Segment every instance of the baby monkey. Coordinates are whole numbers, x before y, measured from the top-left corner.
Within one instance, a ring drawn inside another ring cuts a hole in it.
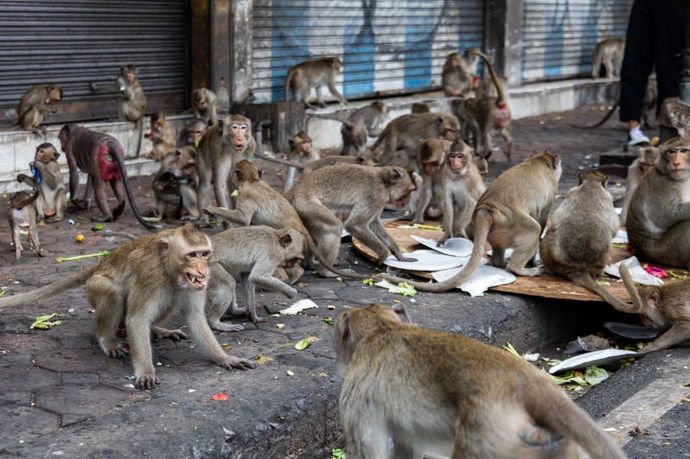
[[[21,236],[22,232],[28,232],[30,248],[40,257],[44,256],[41,251],[38,236],[36,221],[36,211],[32,203],[39,197],[39,190],[35,190],[33,195],[26,191],[17,192],[11,197],[7,215],[13,242],[15,249],[15,256],[18,261],[24,249],[21,242]]]

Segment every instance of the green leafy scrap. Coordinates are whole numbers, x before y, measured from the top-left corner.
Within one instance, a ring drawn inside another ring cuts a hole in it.
[[[60,317],[58,313],[54,313],[50,314],[44,315],[37,317],[30,327],[30,329],[35,329],[46,330],[61,324],[61,320],[52,321],[50,320],[56,317]]]

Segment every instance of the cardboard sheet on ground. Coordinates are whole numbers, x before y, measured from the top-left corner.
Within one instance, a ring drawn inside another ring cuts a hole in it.
[[[567,300],[590,301],[603,301],[599,296],[583,288],[577,286],[560,277],[549,275],[543,275],[531,278],[518,276],[515,282],[509,284],[490,287],[490,290],[525,295]],[[384,224],[393,238],[403,251],[411,252],[422,247],[410,236],[415,236],[436,241],[442,237],[442,231],[423,229],[411,228],[409,223],[397,221]],[[629,301],[629,297],[622,282],[612,277],[603,277],[599,279],[609,283],[605,286],[610,292],[624,301]],[[353,244],[356,250],[371,260],[376,260],[376,254],[354,237]],[[614,263],[628,258],[632,255],[622,248],[613,248],[610,262]],[[428,279],[432,278],[431,272],[422,271],[410,272],[413,274]],[[687,274],[686,270],[672,269],[679,274]],[[439,226],[439,222],[426,222],[430,225]]]

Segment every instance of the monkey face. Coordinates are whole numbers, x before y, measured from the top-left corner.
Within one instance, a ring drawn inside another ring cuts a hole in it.
[[[468,155],[462,152],[452,152],[447,155],[449,169],[452,173],[457,175],[464,174],[468,165],[469,160]]]
[[[438,161],[430,161],[422,164],[422,169],[424,174],[428,176],[435,174],[441,167],[442,163]]]
[[[176,265],[177,283],[180,289],[202,290],[206,288],[209,280],[209,273],[208,262],[211,255],[211,251],[210,247],[204,247],[197,250],[188,250],[178,259]]]
[[[309,157],[312,153],[312,143],[306,141],[301,144],[299,152],[302,157]]]
[[[667,150],[666,149],[664,156],[667,163],[666,168],[669,175],[672,180],[685,180],[688,175],[688,162],[690,151],[690,149],[683,147],[673,147]]]
[[[47,98],[45,102],[47,104],[52,104],[60,101],[62,97],[62,89],[57,85],[52,85],[47,88]]]
[[[246,147],[248,140],[248,127],[245,123],[233,122],[230,125],[230,132],[232,143],[236,151],[241,151]]]
[[[332,66],[333,70],[337,75],[337,73],[341,73],[343,65],[340,59],[336,57],[332,59]]]
[[[52,161],[56,161],[60,155],[56,150],[51,144],[43,144],[36,148],[35,160],[40,162],[46,164]]]

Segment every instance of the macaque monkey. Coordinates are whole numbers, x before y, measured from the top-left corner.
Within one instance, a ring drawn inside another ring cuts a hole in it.
[[[509,163],[511,159],[513,140],[509,130],[509,126],[511,119],[510,109],[506,100],[506,95],[499,82],[489,58],[482,52],[476,50],[472,52],[483,60],[488,70],[497,94],[497,97],[482,97],[454,100],[452,104],[455,114],[460,122],[464,127],[465,133],[464,137],[467,141],[471,135],[473,139],[475,153],[484,158],[488,158],[492,149],[491,136],[492,131],[496,131],[504,140],[507,144],[505,153]]]
[[[339,252],[343,224],[333,212],[344,212],[348,215],[343,225],[351,234],[375,252],[379,263],[383,263],[391,251],[398,260],[408,261],[412,258],[405,257],[398,246],[382,225],[380,215],[387,203],[399,207],[409,205],[410,195],[416,188],[416,184],[411,173],[406,168],[389,166],[385,167],[373,167],[344,164],[324,167],[313,172],[297,181],[287,196],[314,240],[319,253],[322,254],[327,266],[334,266]]]
[[[215,126],[218,122],[218,116],[217,112],[218,108],[218,103],[216,94],[212,91],[206,88],[200,88],[193,91],[192,96],[192,112],[195,118],[201,119],[207,125]]]
[[[185,317],[189,331],[201,352],[218,365],[226,369],[237,368],[243,370],[256,367],[255,363],[249,360],[227,355],[217,341],[207,323],[204,313],[207,285],[209,281],[209,259],[213,253],[210,238],[191,225],[191,224],[145,236],[118,247],[96,265],[35,290],[0,299],[0,308],[29,305],[85,284],[87,301],[95,311],[96,336],[103,353],[112,358],[121,358],[130,353],[135,377],[134,386],[143,389],[152,389],[160,382],[155,373],[151,348],[151,333],[160,338],[181,339],[187,336],[179,330],[168,330],[155,326],[160,320],[179,310]],[[116,333],[121,323],[125,323],[129,348],[123,346],[117,341]]]
[[[430,138],[441,138],[454,142],[459,130],[459,123],[455,116],[444,113],[418,113],[403,115],[391,121],[384,129],[371,149],[378,153],[377,162],[383,165],[389,164],[398,150],[405,150],[407,157],[414,170],[418,169],[417,159],[420,142]],[[382,151],[378,150],[382,145]]]
[[[152,141],[153,147],[149,156],[158,161],[160,160],[175,148],[175,139],[172,127],[162,112],[158,111],[152,114],[150,118],[151,130],[146,136],[148,138]]]
[[[521,276],[537,276],[540,272],[539,267],[527,268],[526,264],[534,258],[538,248],[542,231],[557,191],[557,186],[562,172],[560,157],[547,151],[529,157],[528,159],[504,172],[489,185],[476,204],[471,223],[472,227],[473,250],[467,265],[455,276],[443,282],[430,284],[410,281],[383,274],[374,277],[387,279],[396,282],[406,281],[420,291],[443,292],[455,288],[467,280],[478,269],[484,254],[486,241],[492,246],[491,264]],[[513,247],[513,254],[506,264],[505,258],[505,250]]]
[[[188,123],[181,131],[177,143],[177,147],[188,146],[193,146],[194,148],[198,148],[202,139],[208,128],[207,124],[203,120],[196,118],[192,118]]]
[[[36,211],[32,203],[39,197],[39,190],[35,190],[33,195],[26,191],[21,191],[14,194],[10,200],[7,214],[10,231],[12,235],[12,241],[15,247],[15,254],[16,260],[19,260],[24,249],[21,241],[21,232],[27,232],[31,249],[40,257],[44,256],[40,247],[36,222]]]
[[[63,94],[61,87],[54,83],[32,85],[21,97],[17,110],[17,122],[20,126],[37,134],[45,134],[45,127],[39,128],[43,121],[46,113],[57,113],[56,104],[61,101]]]
[[[486,188],[481,175],[474,160],[472,149],[461,139],[457,139],[450,148],[440,172],[440,183],[442,200],[443,220],[442,224],[444,233],[439,245],[451,237],[468,237],[468,230],[477,201],[484,192]]]
[[[644,178],[655,169],[660,156],[659,148],[650,146],[639,149],[638,156],[628,168],[627,181],[627,187],[620,219],[621,225],[625,226],[628,211],[632,197],[635,191]]]
[[[316,268],[318,273],[324,277],[332,277],[336,275],[354,277],[349,273],[342,272],[329,265],[319,251],[313,239],[295,210],[286,198],[261,179],[261,173],[253,163],[243,160],[236,164],[231,174],[232,181],[238,190],[236,209],[230,210],[212,206],[205,209],[229,222],[245,226],[254,225],[265,225],[276,229],[285,228],[291,228],[299,232],[305,239],[305,252],[315,257],[319,263]],[[296,267],[297,277],[291,280],[296,281],[303,273],[303,269]]]
[[[64,217],[66,203],[65,188],[62,175],[60,171],[60,166],[57,161],[60,155],[52,144],[48,143],[42,143],[36,149],[34,161],[31,165],[34,172],[34,176],[30,177],[24,174],[19,174],[16,180],[39,190],[39,195],[34,204],[39,219],[44,220],[49,223],[61,221]]]
[[[491,97],[498,97],[499,93],[497,91],[493,81],[490,79],[483,78],[478,84],[476,90],[476,95],[478,98]],[[501,76],[497,76],[496,79],[502,93],[507,101],[508,93],[508,86],[506,78]]]
[[[316,150],[313,149],[313,145],[311,137],[301,130],[289,139],[290,152],[289,157],[290,161],[304,165],[320,159],[320,153]],[[291,166],[288,169],[284,184],[283,192],[286,193],[293,185],[298,172],[298,168]]]
[[[120,113],[123,118],[128,121],[134,122],[137,127],[139,133],[136,157],[140,157],[143,142],[144,132],[144,113],[146,109],[147,103],[146,97],[138,78],[138,70],[137,66],[133,64],[120,66],[120,75],[117,80],[118,89],[121,94]]]
[[[195,148],[191,146],[186,146],[175,149],[162,158],[161,166],[152,183],[152,187],[156,201],[156,218],[167,219],[196,220],[200,218],[200,211],[198,205],[197,186],[198,180],[196,167],[197,153]]]
[[[213,183],[216,201],[220,207],[230,208],[230,198],[227,183],[231,171],[234,164],[244,159],[251,160],[256,150],[256,144],[251,129],[251,121],[243,115],[232,114],[227,117],[218,121],[216,125],[209,127],[199,146],[200,154],[197,159],[197,168],[199,179],[199,207],[202,209],[207,207],[210,201],[211,184]]]
[[[579,184],[567,192],[564,200],[549,216],[544,236],[541,241],[539,253],[547,270],[597,294],[610,304],[623,305],[625,304],[596,282],[594,278],[600,275],[608,262],[612,241],[620,226],[618,216],[615,211],[611,194],[606,189],[607,176],[597,171],[588,171],[579,175]]]
[[[435,196],[437,199],[440,191],[441,171],[449,151],[453,142],[446,140],[433,138],[424,140],[420,144],[418,162],[420,166],[420,174],[422,178],[422,183],[415,204],[414,223],[423,223],[426,211]]]
[[[124,149],[117,139],[107,134],[100,133],[74,124],[67,124],[61,129],[58,136],[69,167],[69,174],[70,202],[80,209],[87,209],[91,191],[95,192],[96,202],[103,215],[91,219],[99,221],[114,221],[122,214],[127,198],[138,221],[147,228],[156,228],[143,219],[136,205],[130,188],[124,163]],[[82,201],[77,199],[76,195],[79,179],[79,170],[89,175],[87,184]],[[109,208],[105,185],[110,184],[117,200],[117,204],[114,209]]]
[[[622,307],[618,304],[612,304],[617,310],[627,313],[640,314],[644,322],[657,328],[666,328],[666,332],[652,342],[645,345],[639,352],[643,354],[664,349],[690,340],[690,280],[675,281],[659,286],[641,286],[637,289],[626,264],[620,264],[620,271],[624,284],[633,302],[632,306],[627,304]]]
[[[690,269],[690,182],[690,138],[678,137],[665,142],[660,148],[660,157],[655,167],[638,186],[631,199],[626,220],[626,227],[630,244],[636,256],[658,264],[685,269]]]
[[[592,72],[592,78],[598,78],[602,65],[604,68],[605,78],[614,79],[620,77],[620,69],[624,54],[625,42],[625,38],[609,38],[601,41],[597,44],[594,52]]]
[[[413,103],[411,109],[411,113],[427,113],[431,112],[429,105],[425,103]]]
[[[339,57],[323,57],[309,60],[302,62],[291,67],[288,71],[285,82],[285,102],[289,101],[289,93],[291,89],[296,101],[304,101],[307,108],[315,108],[309,101],[311,89],[315,87],[317,98],[317,102],[322,108],[326,105],[322,98],[321,91],[321,86],[326,85],[332,94],[340,101],[341,105],[347,104],[347,100],[340,94],[335,86],[335,80],[337,75],[342,72],[343,64]]]
[[[690,135],[690,105],[683,103],[679,97],[668,97],[664,99],[660,116],[665,121],[662,124],[671,126],[677,130],[679,136],[688,138]]]
[[[411,324],[402,304],[390,309],[382,305],[347,309],[335,320],[334,343],[338,370],[344,375],[339,400],[339,410],[349,454],[357,458],[381,459],[434,457],[511,459],[580,458],[581,447],[594,459],[625,459],[625,455],[617,444],[543,372],[522,359],[494,347],[461,335],[419,328]]]
[[[223,323],[219,320],[229,308],[234,315],[243,312],[237,307],[236,288],[236,281],[241,280],[245,297],[247,317],[255,324],[266,321],[257,315],[255,292],[256,287],[281,292],[291,299],[297,293],[295,289],[278,279],[273,274],[280,265],[291,260],[303,258],[304,237],[296,230],[289,228],[276,229],[264,226],[248,226],[229,229],[212,236],[214,252],[211,264],[211,274],[207,296],[206,315],[211,328],[221,331],[237,331],[242,330],[241,326]]]
[[[480,48],[470,48],[465,50],[462,56],[456,52],[449,54],[446,58],[442,72],[442,86],[444,93],[447,97],[466,97],[473,88],[475,80],[477,79],[477,72],[478,56],[476,53]]]
[[[367,143],[368,137],[376,137],[381,133],[383,124],[389,111],[388,107],[381,101],[374,101],[369,105],[361,108],[352,113],[343,123],[341,127],[341,133],[343,145],[341,155],[357,155],[363,152]]]

